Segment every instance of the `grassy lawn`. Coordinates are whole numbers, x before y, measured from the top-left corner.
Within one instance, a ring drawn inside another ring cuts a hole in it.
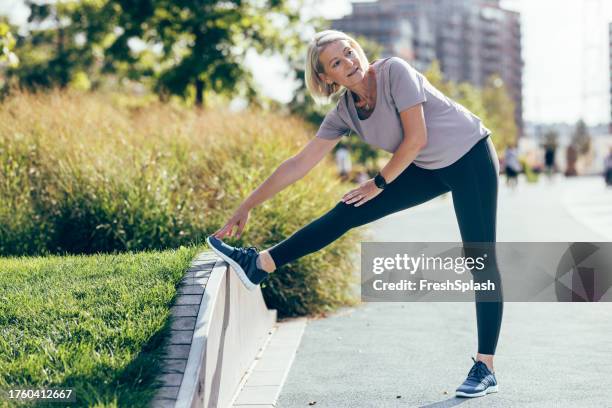
[[[0,258],[0,391],[15,388],[72,388],[78,401],[71,406],[146,406],[154,392],[154,377],[156,373],[156,351],[163,338],[171,305],[176,292],[175,288],[193,258],[202,247],[182,247],[177,250],[158,251],[109,255]],[[6,402],[0,401],[0,406],[8,406]]]

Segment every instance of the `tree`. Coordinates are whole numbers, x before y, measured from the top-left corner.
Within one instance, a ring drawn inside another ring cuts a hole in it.
[[[65,86],[79,73],[85,72],[90,76],[113,74],[120,78],[149,81],[160,95],[194,96],[197,105],[203,106],[206,92],[235,94],[241,91],[252,98],[255,91],[250,73],[244,69],[244,58],[247,50],[253,48],[262,53],[285,50],[297,44],[297,10],[288,6],[289,0],[86,0],[38,4],[30,0],[28,4],[32,12],[30,19],[35,28],[24,42],[31,52],[39,49],[44,51],[21,77],[23,84],[34,86]]]
[[[115,61],[128,54],[126,49],[129,38],[135,36],[147,43],[161,45],[160,58],[162,66],[156,73],[156,89],[160,94],[169,93],[185,97],[190,92],[194,92],[196,104],[202,106],[205,91],[234,94],[240,87],[248,97],[252,97],[256,92],[249,72],[244,69],[243,60],[247,49],[253,48],[260,53],[281,52],[297,44],[296,23],[299,19],[297,12],[289,7],[286,0],[245,1],[241,0],[222,1],[218,0],[193,0],[178,2],[171,0],[149,0],[152,5],[149,14],[143,15],[141,8],[132,3],[132,7],[124,6],[120,24],[126,30],[115,42],[113,49]]]
[[[483,104],[482,94],[480,90],[467,82],[457,83],[445,79],[440,67],[439,61],[434,60],[430,66],[423,74],[433,86],[447,96],[463,106],[483,119],[486,114]]]
[[[489,78],[484,88],[480,89],[466,82],[460,83],[445,80],[438,61],[434,60],[429,68],[424,74],[431,84],[447,96],[463,106],[481,119],[487,128],[491,130],[495,145],[498,150],[503,150],[507,146],[516,142],[518,132],[514,117],[515,106],[501,78],[496,75]]]
[[[586,124],[581,118],[576,124],[574,132],[572,136],[571,144],[575,147],[579,155],[584,155],[588,153],[591,149],[591,138],[588,131]]]
[[[19,65],[19,60],[13,50],[15,46],[15,40],[10,30],[10,27],[7,23],[0,21],[0,64],[8,66],[15,67]]]
[[[17,68],[19,64],[19,59],[15,53],[13,52],[16,42],[11,33],[9,24],[8,24],[0,20],[0,92],[4,93],[6,85],[6,80],[4,77],[3,71],[7,68]]]
[[[449,97],[453,97],[457,94],[456,85],[451,81],[446,81],[443,74],[441,70],[440,64],[438,60],[434,60],[429,67],[423,74],[433,86]]]
[[[499,149],[504,149],[507,145],[512,145],[516,142],[518,134],[518,129],[516,124],[514,115],[515,111],[515,106],[514,102],[510,96],[502,79],[497,74],[488,79],[485,87],[482,92],[482,98],[484,109],[486,113],[486,120],[485,125],[492,131],[495,142]]]
[[[104,35],[111,21],[100,13],[101,5],[99,1],[87,0],[81,2],[69,1],[63,1],[40,3],[33,0],[26,0],[26,4],[30,9],[30,15],[28,19],[28,33],[18,38],[17,47],[22,63],[18,71],[10,70],[9,74],[17,78],[21,86],[31,89],[56,87],[65,88],[75,74],[86,71],[93,65],[96,58],[95,50],[95,43],[91,39],[96,33],[100,37]]]

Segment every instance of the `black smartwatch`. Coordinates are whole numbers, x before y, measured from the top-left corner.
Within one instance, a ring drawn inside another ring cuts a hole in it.
[[[383,176],[379,173],[374,177],[374,182],[377,187],[384,190],[387,185],[387,183]]]

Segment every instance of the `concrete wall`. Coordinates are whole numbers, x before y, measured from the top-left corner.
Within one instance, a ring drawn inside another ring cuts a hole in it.
[[[259,287],[253,291],[248,291],[225,262],[219,259],[211,272],[202,301],[194,332],[193,340],[183,381],[180,387],[176,407],[227,407],[237,390],[239,383],[267,338],[269,332],[276,320],[276,312],[268,310],[265,304]]]

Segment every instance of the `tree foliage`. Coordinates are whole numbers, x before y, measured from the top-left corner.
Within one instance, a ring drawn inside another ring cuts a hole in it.
[[[484,88],[480,89],[466,82],[461,83],[445,80],[438,61],[434,61],[430,67],[424,74],[432,85],[443,93],[463,106],[482,120],[485,126],[491,130],[495,145],[498,150],[502,150],[516,142],[518,131],[514,117],[515,105],[508,92],[500,76],[493,76],[488,79]]]
[[[208,92],[235,94],[242,93],[251,97],[255,94],[252,77],[243,64],[246,51],[251,48],[263,53],[282,51],[299,43],[296,33],[297,11],[284,0],[85,0],[65,2],[43,3],[27,0],[32,13],[29,20],[32,30],[19,44],[29,59],[23,70],[18,73],[21,84],[31,88],[36,87],[66,86],[76,77],[86,75],[96,85],[105,74],[112,74],[117,77],[148,82],[161,96],[178,95],[185,98],[193,96],[198,105],[204,105],[204,95]]]
[[[16,42],[10,30],[10,27],[7,23],[0,21],[0,64],[15,67],[19,64],[19,60],[13,50],[15,46]]]
[[[576,150],[578,154],[583,155],[587,154],[591,149],[591,137],[589,133],[588,129],[584,120],[580,119],[576,124],[574,132],[572,136],[571,144]]]
[[[492,131],[496,144],[499,148],[503,148],[516,142],[518,134],[518,130],[514,115],[516,107],[503,81],[499,76],[496,75],[489,78],[485,87],[482,91],[482,99],[485,111],[485,125]]]
[[[19,59],[13,51],[16,41],[11,32],[11,27],[7,23],[0,20],[0,91],[3,95],[6,84],[6,80],[3,73],[6,68],[11,68],[16,69],[19,65]]]

